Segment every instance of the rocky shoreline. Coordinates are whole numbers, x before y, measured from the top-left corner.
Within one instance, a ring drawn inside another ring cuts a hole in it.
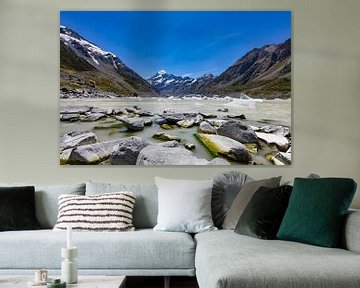
[[[60,164],[65,165],[237,165],[257,165],[265,163],[271,165],[291,165],[291,133],[289,128],[277,125],[262,125],[256,126],[247,124],[246,116],[242,114],[237,115],[228,113],[227,108],[218,108],[221,117],[215,114],[199,113],[180,113],[172,109],[167,109],[159,114],[146,111],[137,106],[121,109],[109,107],[81,106],[65,106],[60,108],[60,121],[67,122],[93,122],[100,125],[94,125],[94,130],[101,129],[111,129],[115,134],[118,129],[127,130],[136,136],[120,137],[116,140],[100,142],[93,131],[71,131],[61,136],[59,144],[60,152]],[[177,129],[196,129],[194,143],[190,143],[183,140],[179,134],[171,133]],[[213,156],[212,160],[198,158],[194,153],[197,145],[204,145]],[[135,134],[149,127],[155,127],[158,132],[154,133],[151,139],[142,139]],[[261,153],[265,161],[258,162],[255,157]]]

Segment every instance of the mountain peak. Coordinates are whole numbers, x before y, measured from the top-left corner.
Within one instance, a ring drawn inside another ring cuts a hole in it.
[[[160,69],[157,73],[159,75],[164,75],[168,73],[164,70],[164,69]]]

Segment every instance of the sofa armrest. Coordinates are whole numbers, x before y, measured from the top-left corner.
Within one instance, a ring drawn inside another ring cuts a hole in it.
[[[347,250],[355,252],[360,253],[360,210],[349,210],[349,211],[346,217],[344,225],[343,240],[343,248],[347,249]]]

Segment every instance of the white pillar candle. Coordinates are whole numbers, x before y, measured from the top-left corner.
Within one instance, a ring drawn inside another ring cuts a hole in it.
[[[72,248],[72,228],[69,224],[69,226],[67,226],[67,247],[68,249]]]

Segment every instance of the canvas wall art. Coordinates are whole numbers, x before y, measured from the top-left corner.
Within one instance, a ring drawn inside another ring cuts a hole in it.
[[[61,11],[60,16],[60,107],[59,152],[61,165],[265,165],[291,165],[292,128],[291,61],[291,11]]]

